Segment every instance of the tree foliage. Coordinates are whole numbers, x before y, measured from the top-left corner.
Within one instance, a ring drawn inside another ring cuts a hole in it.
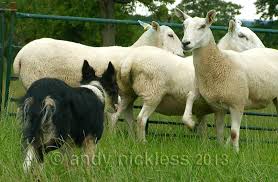
[[[274,17],[278,17],[278,9],[276,9],[276,5],[278,5],[278,0],[257,0],[255,3],[257,9],[257,13],[260,13],[261,14],[261,18],[266,19],[273,19]]]
[[[196,16],[205,17],[207,12],[210,10],[214,9],[217,13],[217,22],[215,23],[223,25],[227,24],[228,20],[233,19],[235,16],[240,14],[240,9],[243,8],[239,5],[231,2],[227,2],[223,0],[194,0],[196,1],[188,0],[183,0],[178,6],[179,8],[193,17]]]
[[[16,40],[22,45],[34,39],[42,37],[51,37],[59,39],[63,39],[95,46],[108,45],[131,45],[130,41],[137,39],[138,34],[142,33],[142,29],[136,26],[116,25],[118,26],[91,23],[77,22],[70,22],[46,20],[35,20],[30,19],[26,20],[17,21]],[[160,21],[167,19],[169,16],[167,11],[166,4],[172,3],[176,0],[162,0],[158,3],[157,1],[143,0],[138,1],[132,0],[85,0],[81,1],[77,0],[69,0],[65,1],[55,0],[16,0],[18,9],[18,11],[22,12],[69,16],[94,17],[124,19],[134,19],[135,4],[139,2],[148,7],[153,16],[149,17],[142,17],[149,20],[155,18]],[[125,40],[121,37],[125,37],[126,34],[132,36]],[[110,43],[109,40],[116,38],[116,41],[112,40]],[[109,10],[108,5],[112,5]],[[112,4],[108,3],[112,1]]]

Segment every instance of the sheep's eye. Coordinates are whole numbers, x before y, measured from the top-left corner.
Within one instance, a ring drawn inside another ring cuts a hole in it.
[[[239,38],[246,38],[248,40],[247,36],[241,33],[241,34],[238,35]]]
[[[174,37],[173,34],[168,34],[169,37],[173,38]]]
[[[200,26],[199,29],[203,29],[207,26],[204,24]]]

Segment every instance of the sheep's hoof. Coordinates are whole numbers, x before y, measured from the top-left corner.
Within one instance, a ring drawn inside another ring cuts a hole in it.
[[[184,119],[183,117],[183,122],[190,130],[194,130],[195,126],[195,123],[191,117],[190,118],[186,118]]]

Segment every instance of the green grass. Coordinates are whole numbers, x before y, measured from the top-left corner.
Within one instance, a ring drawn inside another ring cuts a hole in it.
[[[42,171],[36,169],[33,174],[25,175],[22,168],[23,156],[20,142],[21,140],[20,123],[15,118],[2,113],[0,125],[0,181],[27,181],[39,179],[43,181],[159,181],[269,181],[278,181],[278,132],[270,132],[241,130],[240,154],[236,154],[231,148],[225,148],[217,144],[216,140],[204,139],[200,138],[186,128],[181,126],[159,125],[150,125],[149,131],[151,134],[147,136],[148,143],[144,144],[138,142],[127,134],[127,123],[118,123],[116,134],[109,134],[106,129],[103,136],[99,143],[96,158],[94,163],[91,167],[87,167],[81,162],[85,160],[79,150],[75,152],[79,155],[73,155],[67,160],[63,156],[60,162],[61,152],[53,152],[46,156],[44,167]],[[278,118],[264,117],[244,116],[242,122],[242,126],[260,126],[265,127],[278,128]],[[158,114],[154,114],[151,119],[162,120],[180,121],[180,117],[168,117]],[[212,127],[208,132],[208,136],[215,137],[215,132]],[[269,107],[263,112],[275,112],[274,107]],[[13,83],[13,90],[20,90],[19,86]],[[167,137],[162,134],[176,134],[176,137]],[[16,106],[10,105],[8,110],[14,110]],[[229,136],[229,130],[225,129],[225,136]],[[72,165],[66,165],[64,161],[69,161]],[[207,119],[212,123],[212,115]],[[229,114],[226,118],[228,124],[229,118]],[[264,141],[270,141],[270,144]]]

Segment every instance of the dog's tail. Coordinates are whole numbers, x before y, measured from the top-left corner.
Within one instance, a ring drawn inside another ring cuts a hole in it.
[[[51,120],[56,110],[56,104],[54,99],[49,96],[48,96],[44,99],[43,103],[43,107],[41,112],[43,113],[41,123],[42,125],[49,121],[50,120]]]
[[[35,113],[39,116],[40,114],[40,118],[35,118],[40,120],[41,120],[41,125],[42,125],[50,120],[53,116],[56,110],[56,104],[54,98],[53,100],[50,96],[46,96],[48,97],[45,97],[42,103],[43,104],[43,108],[41,110],[41,102],[40,102],[33,97],[29,97],[24,99],[23,103],[21,106],[20,112],[18,113],[21,118],[22,118],[23,124],[28,125],[30,121],[29,120],[34,118],[30,118],[30,112]]]
[[[19,111],[17,115],[17,117],[21,116],[23,123],[23,124],[27,124],[28,123],[30,118],[28,117],[28,113],[32,104],[34,103],[34,99],[33,97],[29,97],[24,100],[22,106],[21,104],[21,109]]]

